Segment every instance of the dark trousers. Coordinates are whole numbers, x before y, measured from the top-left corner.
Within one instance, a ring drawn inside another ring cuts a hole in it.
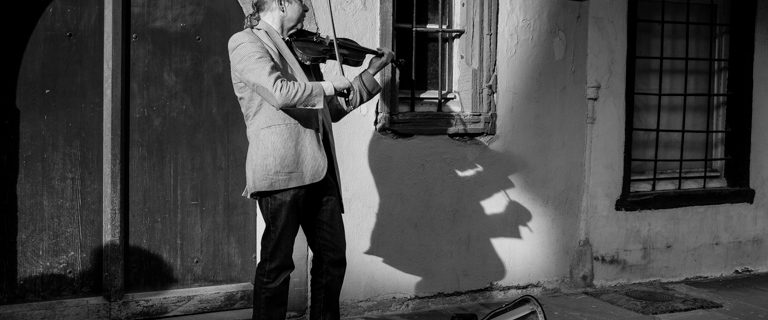
[[[300,226],[305,234],[312,253],[310,319],[339,319],[339,298],[346,267],[345,249],[346,245],[340,203],[333,180],[327,175],[322,181],[309,185],[277,191],[261,192],[256,195],[265,223],[265,229],[261,241],[260,261],[257,266],[254,283],[253,319],[286,319],[290,274],[294,269],[292,254],[295,238]]]

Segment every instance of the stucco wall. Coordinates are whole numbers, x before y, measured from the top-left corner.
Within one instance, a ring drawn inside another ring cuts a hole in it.
[[[374,131],[375,103],[370,103],[335,125],[335,131],[346,211],[348,269],[342,299],[351,301],[461,291],[486,287],[492,283],[500,285],[521,285],[539,282],[558,283],[568,276],[569,251],[575,240],[583,171],[585,101],[584,96],[586,46],[587,6],[576,2],[529,0],[525,1],[500,1],[499,49],[498,80],[498,133],[490,145],[461,143],[441,136],[398,139],[382,136]],[[336,12],[338,33],[375,47],[378,41],[379,1],[344,1],[356,7],[354,16]],[[318,14],[321,30],[328,30],[324,16]],[[317,13],[326,7],[316,2]]]
[[[755,59],[753,115],[750,178],[751,187],[757,191],[754,204],[715,205],[663,210],[631,212],[616,212],[613,207],[621,191],[624,137],[626,58],[626,1],[602,0],[590,0],[588,78],[589,83],[598,83],[602,86],[596,106],[596,118],[591,165],[592,179],[587,191],[590,198],[588,233],[593,246],[595,282],[599,284],[656,279],[679,279],[694,276],[713,276],[727,274],[745,267],[764,271],[768,265],[768,203],[768,148],[766,144],[768,129],[763,125],[768,119],[768,96],[764,89],[768,84],[768,2],[759,1]]]
[[[345,204],[348,268],[341,299],[348,302],[469,290],[485,287],[492,283],[504,286],[538,283],[548,286],[564,285],[578,240],[587,235],[593,245],[595,282],[599,284],[650,279],[677,279],[691,276],[727,274],[742,266],[763,270],[768,266],[768,196],[768,149],[765,145],[768,128],[759,125],[768,121],[768,93],[758,89],[768,84],[768,27],[768,3],[760,2],[754,97],[751,184],[757,191],[756,203],[635,212],[617,212],[612,208],[620,193],[623,171],[625,66],[626,52],[626,1],[594,0],[583,2],[556,0],[500,0],[498,47],[498,133],[488,145],[465,143],[439,136],[396,139],[375,133],[376,100],[368,103],[334,126]],[[380,2],[376,0],[334,1],[337,33],[371,47],[378,47]],[[600,84],[591,144],[587,154],[586,85]],[[321,33],[331,32],[325,1],[314,0]],[[584,235],[579,235],[580,211],[584,213]],[[332,63],[324,67],[327,72],[337,72]],[[361,69],[347,68],[348,75],[357,74]],[[582,208],[582,192],[586,192],[587,206]]]

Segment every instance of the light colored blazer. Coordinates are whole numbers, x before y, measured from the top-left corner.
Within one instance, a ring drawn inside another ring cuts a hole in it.
[[[231,75],[235,93],[244,116],[249,144],[246,161],[246,186],[243,196],[252,197],[254,192],[284,189],[313,183],[321,180],[326,174],[328,164],[322,141],[323,130],[327,130],[330,137],[330,150],[335,150],[331,122],[338,121],[355,108],[376,95],[382,88],[369,72],[364,71],[352,81],[352,92],[349,99],[349,106],[345,107],[333,96],[326,97],[320,81],[310,81],[278,32],[266,23],[262,22],[253,28],[236,33],[229,39],[228,48],[231,66]],[[334,173],[340,183],[337,169]],[[334,151],[332,161],[336,162]]]

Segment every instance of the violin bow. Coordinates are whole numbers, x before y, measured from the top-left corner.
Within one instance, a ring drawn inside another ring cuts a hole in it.
[[[328,4],[332,29],[332,34],[334,45],[335,53],[341,74],[343,76],[345,76],[342,63],[342,57],[340,54],[338,47],[335,25],[331,0],[328,0]]]
[[[337,38],[335,26],[335,20],[334,22],[333,12],[331,0],[328,0],[328,5],[330,16],[331,23],[332,27],[332,34],[336,59],[338,63],[340,74],[344,77],[346,77],[343,68],[343,63],[342,65],[343,58],[340,54]],[[345,103],[348,107],[349,103],[349,96],[352,89],[345,90],[343,95],[339,95],[344,98]]]

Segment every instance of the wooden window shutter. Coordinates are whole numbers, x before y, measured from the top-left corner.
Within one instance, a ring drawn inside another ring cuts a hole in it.
[[[495,100],[496,86],[496,56],[499,0],[455,0],[462,2],[461,20],[465,31],[461,36],[458,50],[463,57],[464,62],[471,68],[471,74],[462,74],[461,77],[471,77],[472,97],[462,98],[464,112],[453,113],[447,112],[397,112],[398,71],[390,67],[388,72],[382,72],[380,75],[383,87],[379,104],[376,126],[379,131],[391,131],[403,134],[495,134],[496,108]],[[381,20],[382,30],[381,41],[382,45],[391,45],[394,41],[392,30],[392,0],[382,0]]]
[[[461,48],[465,63],[472,68],[472,75],[473,93],[471,105],[472,114],[475,121],[482,125],[484,134],[494,134],[496,113],[495,96],[497,86],[496,75],[496,56],[498,21],[498,0],[464,0],[467,8],[462,13],[462,20],[466,22],[466,33]]]
[[[475,97],[473,97],[472,108],[472,113],[480,113],[482,122],[484,125],[486,134],[494,134],[496,113],[495,95],[497,86],[496,63],[498,19],[498,0],[475,0],[475,6],[482,5],[479,26],[482,28],[480,33],[476,33],[477,37],[481,38],[478,44],[480,48],[479,60],[476,69],[473,61],[473,80]]]

